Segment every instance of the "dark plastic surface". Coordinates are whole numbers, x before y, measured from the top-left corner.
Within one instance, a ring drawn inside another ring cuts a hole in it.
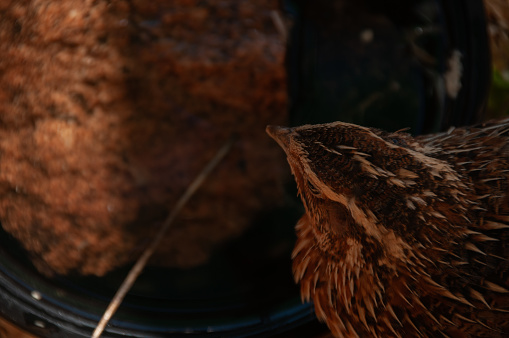
[[[408,127],[413,134],[420,134],[445,130],[448,126],[473,124],[481,119],[491,76],[489,45],[482,1],[421,0],[417,1],[361,1],[349,2],[320,0],[314,1],[285,1],[287,10],[294,19],[294,28],[290,37],[287,57],[292,125],[341,121],[376,127],[392,131]],[[449,62],[459,52],[461,66],[461,89],[455,98],[448,96],[445,90],[444,76],[450,69]],[[372,34],[372,40],[361,39],[364,34]]]

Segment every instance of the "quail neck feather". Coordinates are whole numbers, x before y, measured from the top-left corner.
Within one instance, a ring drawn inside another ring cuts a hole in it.
[[[480,337],[508,337],[509,330],[509,119],[463,128],[452,128],[446,132],[415,137],[403,132],[390,132],[339,122],[290,128],[268,126],[267,131],[285,151],[306,211],[296,226],[297,240],[292,254],[294,279],[300,284],[302,300],[314,302],[315,313],[337,337],[371,336],[376,337],[417,337],[421,336]]]

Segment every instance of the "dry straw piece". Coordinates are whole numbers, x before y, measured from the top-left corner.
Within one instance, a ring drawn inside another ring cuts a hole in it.
[[[129,291],[144,268],[152,255],[163,238],[166,232],[185,205],[199,188],[212,171],[221,161],[231,148],[233,141],[231,140],[220,148],[214,157],[188,187],[164,222],[161,228],[150,244],[132,268],[114,296],[93,333],[92,338],[96,338],[100,337],[107,324],[117,310],[128,291]]]

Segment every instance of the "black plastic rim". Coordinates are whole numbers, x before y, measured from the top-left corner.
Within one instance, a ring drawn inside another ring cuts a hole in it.
[[[208,264],[194,269],[186,270],[148,267],[142,274],[105,331],[103,337],[168,337],[189,336],[226,337],[271,336],[285,332],[315,319],[312,306],[301,302],[298,290],[291,276],[290,252],[294,241],[293,226],[296,216],[302,211],[298,207],[291,211],[279,210],[269,217],[275,222],[268,222],[251,230],[244,236],[214,255]],[[128,269],[119,269],[104,277],[65,277],[47,278],[39,274],[27,258],[26,254],[11,236],[1,230],[0,238],[0,314],[20,327],[41,337],[90,337],[99,319]],[[262,239],[267,239],[264,244],[258,245]]]

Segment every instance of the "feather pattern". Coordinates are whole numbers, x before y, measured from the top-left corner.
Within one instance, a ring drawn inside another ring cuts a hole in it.
[[[301,287],[302,299],[314,301],[317,317],[326,323],[336,337],[371,336],[375,337],[398,336],[403,337],[436,336],[469,337],[507,337],[509,331],[509,119],[463,128],[453,128],[443,133],[414,137],[402,132],[392,133],[341,122],[288,128],[268,126],[267,131],[284,149],[306,210],[296,227],[297,241],[292,255],[294,277]]]

